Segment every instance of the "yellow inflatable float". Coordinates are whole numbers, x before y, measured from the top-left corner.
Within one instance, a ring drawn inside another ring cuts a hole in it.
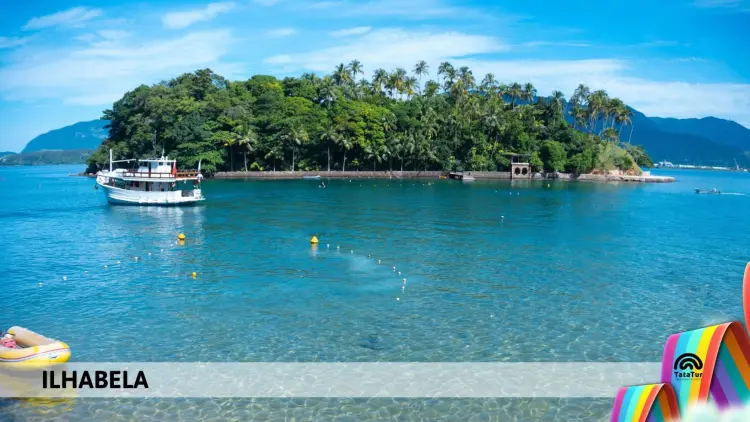
[[[69,346],[65,343],[57,340],[48,338],[25,328],[17,327],[12,327],[5,332],[15,341],[16,345],[14,348],[4,347],[2,341],[0,341],[0,367],[8,369],[40,369],[64,363],[69,360],[71,353]]]

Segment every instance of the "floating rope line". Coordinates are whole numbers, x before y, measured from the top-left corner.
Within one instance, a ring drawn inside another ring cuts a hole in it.
[[[401,292],[402,296],[405,292],[407,280],[404,278],[402,278]],[[336,254],[340,254],[340,245],[336,245]],[[382,260],[377,258],[377,264],[382,264]],[[350,255],[354,255],[354,250],[350,248]],[[369,259],[374,259],[371,254],[368,254],[367,257]],[[396,272],[396,267],[392,265],[392,272]],[[396,275],[400,276],[402,275],[402,271],[398,271]],[[327,249],[328,249],[330,253],[330,244],[326,244]],[[396,301],[400,301],[401,297],[396,297]],[[314,251],[317,251],[317,248],[313,248]]]
[[[667,340],[663,355],[660,384],[624,387],[619,390],[615,399],[611,422],[627,422],[676,421],[695,405],[715,405],[721,411],[746,405],[750,402],[750,338],[740,322],[734,321],[672,335]],[[750,328],[750,262],[745,267],[743,282],[743,306],[746,325]]]

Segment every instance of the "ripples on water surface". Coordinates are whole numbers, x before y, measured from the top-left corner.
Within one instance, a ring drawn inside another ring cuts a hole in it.
[[[716,188],[725,192],[750,193],[750,174],[675,170],[678,183],[641,185],[547,182],[478,182],[468,185],[446,181],[329,181],[326,189],[318,188],[319,181],[206,181],[206,204],[189,208],[116,207],[107,205],[92,179],[66,176],[81,169],[75,166],[0,169],[0,267],[3,290],[2,326],[21,325],[69,343],[75,361],[457,361],[659,361],[668,334],[741,316],[741,275],[750,254],[749,196],[695,195],[693,188]],[[131,420],[135,419],[338,420],[607,420],[612,400],[495,399],[457,400],[310,400],[79,400],[68,405],[35,406],[15,401],[0,403],[0,420]],[[316,254],[307,241],[315,233],[322,240]],[[185,245],[175,244],[180,231],[188,235]]]

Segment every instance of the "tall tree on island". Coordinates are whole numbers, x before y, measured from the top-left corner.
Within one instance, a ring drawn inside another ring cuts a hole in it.
[[[420,60],[415,66],[413,70],[414,74],[419,78],[419,88],[418,90],[421,94],[422,90],[422,76],[429,74],[429,66],[426,61]]]

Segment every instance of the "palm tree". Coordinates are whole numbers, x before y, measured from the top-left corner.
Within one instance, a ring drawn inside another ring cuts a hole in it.
[[[244,170],[248,172],[247,161],[247,151],[253,152],[255,149],[255,145],[257,141],[257,136],[254,126],[249,125],[245,130],[241,137],[238,140],[238,144],[245,147],[243,150],[244,160]]]
[[[606,91],[602,90],[597,90],[590,94],[587,99],[587,110],[589,115],[590,129],[590,133],[593,133],[600,116],[606,108],[608,101]]]
[[[378,145],[368,144],[364,150],[367,159],[373,160],[373,172],[376,172],[376,165],[387,159],[390,153],[385,145]]]
[[[448,61],[440,63],[440,64],[438,68],[438,72],[437,73],[439,79],[442,75],[445,83],[447,76],[451,74],[455,75],[455,72],[452,65]]]
[[[277,158],[283,158],[283,141],[277,136],[271,136],[266,139],[267,146],[266,144],[265,148],[269,151],[265,154],[264,159],[273,158],[273,171],[276,172],[275,163]]]
[[[337,85],[342,85],[347,83],[351,81],[351,75],[349,69],[342,63],[337,65],[333,74],[333,79]]]
[[[426,82],[425,87],[424,96],[429,98],[430,97],[434,97],[438,93],[440,89],[440,85],[436,81],[430,80]]]
[[[515,82],[508,87],[508,94],[511,99],[511,107],[513,108],[516,104],[516,100],[521,100],[523,97],[523,88],[519,83]]]
[[[403,156],[407,155],[413,159],[415,154],[417,150],[417,140],[412,132],[407,132],[407,133],[403,142],[402,163],[401,167],[403,170]],[[415,169],[416,171],[416,160],[414,160]]]
[[[537,91],[533,84],[529,82],[527,82],[524,86],[522,90],[522,95],[524,100],[529,103],[533,103],[536,99]]]
[[[439,117],[433,108],[428,106],[424,111],[421,117],[421,127],[423,135],[426,139],[431,140],[437,137],[439,128]]]
[[[390,153],[392,158],[394,156],[400,159],[401,163],[401,172],[403,172],[403,166],[404,138],[402,133],[395,133],[388,138],[389,148]],[[389,170],[392,171],[392,160],[390,160],[389,165]]]
[[[334,143],[342,147],[343,152],[344,152],[343,156],[343,160],[342,171],[345,171],[346,159],[346,155],[347,151],[351,149],[353,146],[353,142],[352,144],[351,140],[344,136],[339,136],[338,138],[334,139],[333,138]]]
[[[616,122],[620,120],[619,119],[620,113],[624,113],[625,107],[623,101],[618,98],[612,98],[608,104],[608,115],[611,116],[611,121],[610,126],[614,127]]]
[[[401,68],[396,68],[390,77],[393,88],[396,92],[400,95],[406,92],[406,85],[407,73],[405,69]]]
[[[482,78],[481,87],[481,88],[484,94],[485,93],[489,91],[494,89],[497,83],[497,82],[493,73],[487,73],[483,79]]]
[[[295,161],[297,148],[305,142],[309,141],[309,136],[302,126],[297,122],[287,125],[280,138],[287,144],[288,144],[293,153],[292,167],[292,171],[295,171]]]
[[[414,74],[419,78],[419,90],[421,93],[422,86],[421,79],[423,75],[427,75],[429,72],[429,66],[426,61],[422,60],[420,60],[415,66],[413,70]]]
[[[404,91],[407,95],[407,99],[410,99],[412,95],[414,95],[415,91],[414,89],[418,84],[416,78],[412,77],[406,77],[403,83]]]
[[[302,74],[301,79],[307,80],[314,83],[318,81],[319,79],[315,73],[309,73],[307,72]]]
[[[573,105],[586,106],[588,98],[591,94],[590,90],[587,86],[583,84],[579,84],[579,86],[575,90],[571,98],[571,104]]]
[[[340,134],[337,126],[330,120],[328,120],[322,131],[320,135],[320,139],[326,142],[327,150],[327,171],[330,172],[330,145],[332,141],[336,145],[340,142],[341,134]]]
[[[560,91],[558,90],[552,91],[551,102],[556,106],[561,116],[562,114],[563,116],[563,111],[565,104],[565,98],[564,94]]]
[[[475,80],[472,71],[466,66],[464,66],[459,69],[458,74],[459,79],[462,81],[466,89],[468,90],[472,89],[475,85]]]
[[[575,104],[577,105],[573,105],[570,111],[571,116],[574,118],[574,129],[577,122],[579,127],[584,131],[586,127],[587,117],[587,112],[586,108],[579,104]]]
[[[388,74],[386,70],[379,68],[373,74],[372,81],[373,87],[376,92],[382,92],[384,87],[388,80]]]
[[[490,156],[490,160],[494,160],[494,154],[496,150],[500,135],[504,135],[506,128],[503,122],[501,110],[499,107],[494,106],[490,106],[483,110],[482,122],[487,129],[488,138],[492,140],[492,144]]]
[[[361,62],[355,59],[349,63],[348,68],[348,69],[352,76],[352,80],[355,79],[358,74],[363,74],[363,68]]]
[[[385,88],[388,92],[388,96],[394,99],[396,98],[396,94],[398,86],[399,86],[399,82],[395,73],[390,73],[385,83]]]
[[[617,139],[618,134],[617,130],[613,127],[609,127],[603,131],[603,136],[606,141],[613,142]]]
[[[632,112],[630,108],[624,105],[623,102],[623,107],[618,114],[617,118],[620,126],[619,131],[618,138],[620,138],[622,129],[625,124],[630,125],[630,133],[628,141],[628,144],[630,144],[632,136],[633,128],[632,116]]]
[[[319,92],[319,103],[328,109],[334,103],[337,97],[339,92],[335,86],[333,81],[331,77],[326,77],[322,80]]]

